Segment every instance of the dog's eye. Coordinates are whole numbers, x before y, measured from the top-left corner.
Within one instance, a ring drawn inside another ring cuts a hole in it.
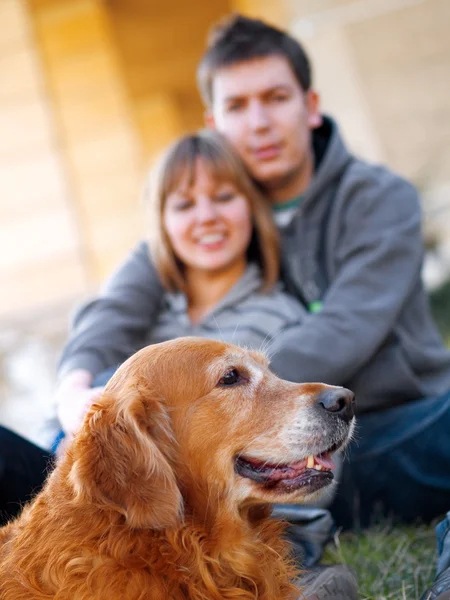
[[[226,373],[224,375],[219,381],[218,384],[220,386],[228,386],[233,385],[240,382],[242,379],[238,370],[234,368],[232,369],[231,369]]]

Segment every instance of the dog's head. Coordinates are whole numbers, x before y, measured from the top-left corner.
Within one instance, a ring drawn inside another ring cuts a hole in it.
[[[353,430],[353,394],[347,390],[320,384],[296,384],[281,380],[269,371],[267,360],[262,354],[220,342],[196,338],[181,338],[173,341],[147,347],[137,353],[121,366],[108,385],[102,397],[91,409],[69,452],[71,482],[79,499],[111,507],[123,513],[131,527],[167,528],[179,524],[185,510],[204,518],[220,509],[237,513],[256,504],[278,502],[299,502],[309,500],[333,481],[331,454],[347,442]]]

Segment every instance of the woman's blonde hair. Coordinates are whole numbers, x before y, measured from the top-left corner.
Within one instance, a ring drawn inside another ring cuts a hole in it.
[[[239,157],[224,137],[215,131],[205,129],[193,134],[182,137],[167,149],[151,172],[146,187],[144,197],[149,214],[149,243],[151,258],[157,269],[161,280],[165,288],[171,291],[185,291],[185,282],[182,263],[175,256],[163,223],[163,217],[166,199],[186,177],[190,185],[194,184],[196,160],[200,159],[215,180],[231,182],[249,201],[253,225],[253,234],[247,253],[248,260],[258,262],[262,270],[263,280],[262,290],[268,290],[275,284],[279,275],[279,238],[268,201],[256,187]]]

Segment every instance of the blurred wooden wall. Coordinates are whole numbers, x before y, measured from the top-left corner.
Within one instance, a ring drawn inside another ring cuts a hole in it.
[[[136,130],[129,98],[124,80],[113,33],[104,3],[91,0],[57,2],[33,0],[31,4],[37,43],[44,67],[56,126],[60,136],[62,157],[67,169],[82,250],[82,257],[88,283],[103,278],[134,242],[141,230],[137,198],[139,193],[140,140]]]
[[[175,0],[0,0],[0,128],[0,185],[2,192],[0,213],[2,229],[0,253],[0,318],[29,313],[35,310],[63,306],[92,291],[111,271],[146,231],[139,196],[150,159],[178,135],[203,125],[203,109],[196,88],[195,72],[211,23],[234,9],[284,22],[280,3],[273,0],[196,0],[195,4]]]
[[[47,80],[37,47],[28,9],[24,2],[13,0],[0,0],[0,193],[0,219],[1,225],[0,248],[0,316],[21,313],[32,307],[55,303],[83,290],[86,284],[86,273],[82,256],[82,243],[76,221],[74,191],[69,183],[67,166],[62,149],[62,139],[55,120],[55,108],[48,93]]]
[[[447,238],[450,258],[450,210],[441,218],[441,205],[448,204],[450,185],[450,88],[447,75],[450,65],[450,2],[446,0],[197,0],[193,3],[179,0],[0,0],[0,222],[0,318],[33,314],[38,309],[55,310],[93,292],[146,230],[139,197],[150,159],[178,135],[203,125],[203,108],[196,88],[195,71],[204,49],[207,31],[214,21],[235,9],[287,28],[305,44],[311,55],[317,83],[325,109],[336,116],[352,148],[370,160],[385,161],[427,189],[427,206],[438,206],[440,238]]]

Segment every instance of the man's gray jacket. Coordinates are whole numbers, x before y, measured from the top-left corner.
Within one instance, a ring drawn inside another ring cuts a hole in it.
[[[445,348],[433,322],[421,280],[421,268],[424,252],[421,231],[421,212],[416,191],[409,183],[385,168],[365,163],[348,152],[333,121],[326,117],[322,127],[314,132],[316,170],[297,212],[290,224],[281,230],[282,246],[282,275],[288,289],[306,305],[322,300],[322,311],[311,313],[273,340],[271,348],[273,370],[281,376],[296,381],[317,381],[346,386],[356,392],[359,413],[374,411],[429,396],[439,395],[450,389],[450,354]],[[60,360],[61,371],[66,372],[75,368],[85,368],[94,374],[121,361],[126,353],[141,346],[159,311],[164,293],[156,271],[149,258],[147,244],[141,243],[107,283],[100,297],[84,307],[77,315],[73,331]]]

